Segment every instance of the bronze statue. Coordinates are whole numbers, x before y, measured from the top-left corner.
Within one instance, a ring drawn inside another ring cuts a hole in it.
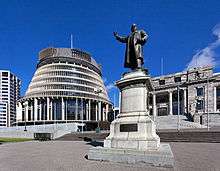
[[[141,68],[144,63],[143,58],[143,47],[141,47],[145,44],[148,37],[148,36],[145,31],[141,30],[137,30],[137,28],[136,24],[132,24],[131,29],[131,34],[126,37],[119,36],[117,32],[114,32],[114,35],[117,40],[123,43],[126,43],[125,59],[124,63],[124,67],[127,68],[131,68],[132,70],[136,69]]]

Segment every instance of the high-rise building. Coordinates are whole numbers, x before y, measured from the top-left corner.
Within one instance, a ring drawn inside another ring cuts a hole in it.
[[[35,73],[27,89],[25,96],[20,99],[18,103],[17,123],[20,124],[25,123],[29,125],[33,124],[50,123],[76,122],[79,121],[104,121],[108,119],[108,112],[111,105],[112,105],[107,94],[102,78],[101,68],[91,56],[91,55],[80,50],[68,48],[45,48],[39,54],[39,62]]]
[[[16,102],[20,97],[20,88],[21,82],[14,74],[7,70],[0,70],[0,127],[8,127],[12,126],[13,122],[17,121],[16,120]]]

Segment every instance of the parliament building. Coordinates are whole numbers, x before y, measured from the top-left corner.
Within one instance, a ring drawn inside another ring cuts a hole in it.
[[[149,101],[150,107],[150,114],[155,118],[159,116],[170,115],[186,115],[190,119],[195,122],[202,124],[207,123],[207,115],[211,116],[212,114],[216,114],[220,116],[220,73],[213,73],[213,67],[202,67],[200,68],[196,68],[181,72],[163,76],[155,77],[152,78],[152,83],[155,91],[150,92],[150,97]]]
[[[29,85],[24,97],[19,100],[17,104],[17,115],[16,124],[30,124],[28,125],[47,123],[62,123],[80,121],[107,121],[109,112],[112,107],[112,103],[110,101],[105,87],[102,78],[101,68],[91,56],[91,55],[80,50],[69,48],[46,48],[39,52],[39,60],[36,71]]]

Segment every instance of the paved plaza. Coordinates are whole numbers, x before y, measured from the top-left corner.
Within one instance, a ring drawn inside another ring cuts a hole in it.
[[[173,170],[178,171],[219,171],[220,169],[220,143],[170,143],[175,159],[175,165],[174,169],[168,168],[164,168],[152,167],[141,165],[131,165],[125,164],[104,162],[90,161],[85,158],[89,148],[93,146],[87,142],[81,141],[58,141],[38,142],[34,142],[10,143],[0,145],[0,170],[7,171],[38,171],[42,170],[47,171],[51,170],[62,171],[66,170],[95,171],[103,170],[108,171],[118,171],[116,170],[125,171],[169,171]]]

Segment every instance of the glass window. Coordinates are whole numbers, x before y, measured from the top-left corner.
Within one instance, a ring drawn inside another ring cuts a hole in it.
[[[197,89],[197,96],[203,96],[204,94],[204,88],[202,87],[198,88]]]
[[[8,77],[8,72],[2,72],[2,76],[7,77]]]
[[[165,85],[165,80],[159,80],[159,85]]]
[[[175,77],[174,80],[176,82],[181,82],[181,77]]]
[[[196,110],[200,110],[204,109],[204,101],[202,100],[197,100],[196,106]]]

